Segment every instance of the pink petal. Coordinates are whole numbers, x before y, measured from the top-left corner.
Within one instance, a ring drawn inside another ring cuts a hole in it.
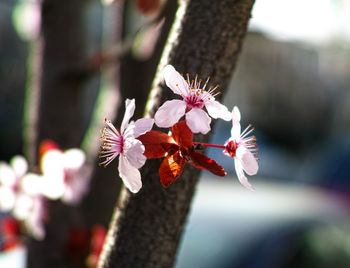
[[[210,130],[210,126],[211,120],[207,113],[201,109],[197,108],[193,108],[187,113],[186,114],[186,123],[193,133],[200,133],[205,134],[209,132]]]
[[[163,70],[164,79],[166,84],[174,93],[182,96],[186,96],[187,95],[189,91],[189,87],[187,83],[183,77],[178,73],[172,65],[167,65]]]
[[[240,162],[242,166],[242,167],[247,174],[251,176],[256,174],[258,171],[258,163],[254,156],[248,149],[243,146],[239,146],[236,151],[236,156],[237,158]]]
[[[119,169],[119,174],[125,185],[131,192],[136,193],[141,189],[142,185],[141,177],[140,173],[138,169],[131,165],[125,157],[121,155],[119,159],[119,164],[118,171]]]
[[[135,139],[126,139],[124,145],[124,150],[123,154],[127,159],[130,164],[136,168],[141,168],[144,164],[146,160],[146,158],[143,154],[145,150],[145,148],[139,140]]]
[[[232,119],[232,116],[231,112],[229,112],[226,106],[216,101],[208,100],[210,101],[206,101],[205,106],[210,116],[215,119],[220,118],[226,121],[228,121]]]
[[[138,120],[133,124],[135,124],[134,135],[135,138],[140,136],[144,134],[152,129],[154,123],[154,119],[146,118],[142,118]]]
[[[73,174],[71,174],[71,176],[67,182],[66,181],[66,186],[65,191],[62,197],[61,198],[64,203],[72,205],[77,205],[82,199],[88,190],[90,181],[87,176],[84,176],[83,172],[76,172]]]
[[[239,110],[237,106],[234,106],[233,110],[232,111],[232,120],[233,124],[235,123],[239,123],[241,119],[241,115]]]
[[[126,99],[125,102],[125,112],[124,117],[121,126],[120,130],[122,134],[127,127],[130,120],[134,113],[135,109],[135,99],[129,100],[131,99]]]
[[[235,158],[234,160],[236,173],[239,180],[242,185],[248,189],[252,191],[254,191],[254,189],[253,187],[248,180],[244,174],[243,169],[240,162]]]
[[[167,128],[172,126],[179,121],[179,120],[185,113],[186,108],[186,104],[184,101],[180,100],[169,100],[171,101],[167,101],[159,108],[154,117],[156,125],[163,128]]]
[[[240,112],[237,106],[235,106],[232,111],[232,122],[231,135],[234,140],[238,141],[240,137],[241,132],[241,128],[240,121],[241,117]]]

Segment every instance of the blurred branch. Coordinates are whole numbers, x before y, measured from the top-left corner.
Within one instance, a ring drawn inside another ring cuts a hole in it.
[[[87,59],[87,50],[85,44],[85,9],[88,1],[80,0],[63,1],[59,0],[43,0],[41,8],[41,24],[42,34],[33,45],[41,49],[39,54],[35,55],[37,59],[33,62],[36,74],[33,82],[37,91],[27,106],[37,110],[37,116],[33,116],[36,137],[31,139],[31,156],[36,156],[39,143],[45,139],[50,139],[56,142],[63,148],[79,147],[83,132],[82,125],[82,104],[80,92],[84,81],[62,79],[67,70],[81,66]],[[74,220],[75,210],[62,204],[58,201],[51,201],[48,206],[48,223],[46,227],[46,235],[43,241],[30,240],[28,244],[28,260],[27,267],[39,268],[54,267],[67,267],[64,248],[67,232]]]
[[[101,52],[97,52],[88,59],[88,62],[83,64],[83,67],[67,70],[63,75],[62,79],[67,80],[77,80],[79,81],[87,79],[96,74],[100,72],[103,68],[107,68],[113,64],[119,64],[120,60],[127,55],[131,50],[140,33],[144,32],[151,28],[158,27],[158,28],[162,26],[167,9],[163,8],[156,17],[149,21],[143,25],[134,33],[128,38],[124,40],[120,39],[109,43],[109,45],[105,46]],[[119,5],[123,5],[123,1],[116,1],[108,6],[107,10],[113,10],[113,6]]]
[[[139,193],[134,195],[124,189],[116,207],[102,255],[99,262],[99,267],[107,268],[126,267],[171,267],[174,263],[175,257],[179,242],[199,175],[199,171],[192,168],[187,168],[179,181],[167,189],[162,188],[158,175],[159,161],[151,161],[142,169],[143,187]],[[153,88],[148,100],[146,111],[146,116],[152,116],[161,103],[172,96],[171,91],[163,86],[160,70],[168,63],[172,64],[181,72],[187,72],[193,74],[199,74],[203,79],[210,75],[212,84],[219,84],[225,92],[238,58],[246,31],[254,0],[224,0],[220,1],[202,0],[192,0],[190,1],[180,1],[175,22],[166,46],[153,83]],[[204,141],[208,138],[202,136],[198,138]]]

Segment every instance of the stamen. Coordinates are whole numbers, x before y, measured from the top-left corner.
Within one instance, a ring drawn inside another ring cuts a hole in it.
[[[210,79],[210,77],[208,77],[205,82],[202,89],[205,90],[206,87]],[[209,93],[209,92],[208,91],[208,93]]]
[[[241,134],[241,138],[244,138],[248,135],[253,131],[254,131],[254,128],[250,123],[244,130]]]

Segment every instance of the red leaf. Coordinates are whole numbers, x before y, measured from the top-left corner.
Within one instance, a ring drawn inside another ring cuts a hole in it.
[[[159,171],[160,180],[163,186],[167,187],[176,181],[179,176],[180,176],[184,168],[185,163],[185,159],[180,156],[180,152],[178,151],[172,155],[167,156],[162,162],[160,166]]]
[[[145,150],[144,155],[148,158],[160,158],[165,156],[167,152],[167,148],[164,144],[174,144],[174,142],[173,138],[169,136],[165,133],[158,131],[152,130],[138,137],[138,138],[142,143],[145,147]]]
[[[156,12],[161,6],[161,1],[159,0],[137,0],[137,6],[140,12],[144,14],[148,14]]]
[[[193,146],[193,134],[191,130],[188,127],[186,123],[186,121],[180,121],[174,125],[171,129],[171,135],[177,144],[181,147],[189,148]]]
[[[167,155],[172,155],[180,150],[180,148],[177,144],[173,143],[162,143],[161,145],[163,148],[167,153]]]
[[[192,161],[190,161],[191,164],[197,168],[201,169],[205,169],[216,175],[221,176],[226,176],[227,173],[226,172],[222,166],[220,165],[214,160],[201,153],[193,151],[191,152],[190,153],[190,157]]]

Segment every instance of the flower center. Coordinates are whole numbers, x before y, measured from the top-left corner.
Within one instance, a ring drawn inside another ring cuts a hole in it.
[[[225,148],[224,152],[228,154],[229,156],[234,157],[236,156],[236,152],[238,145],[235,140],[232,140],[230,141],[225,144]]]
[[[203,108],[204,104],[204,99],[203,101],[201,90],[197,89],[191,89],[191,93],[185,97],[185,101],[187,106],[185,110],[189,111],[193,108]]]

